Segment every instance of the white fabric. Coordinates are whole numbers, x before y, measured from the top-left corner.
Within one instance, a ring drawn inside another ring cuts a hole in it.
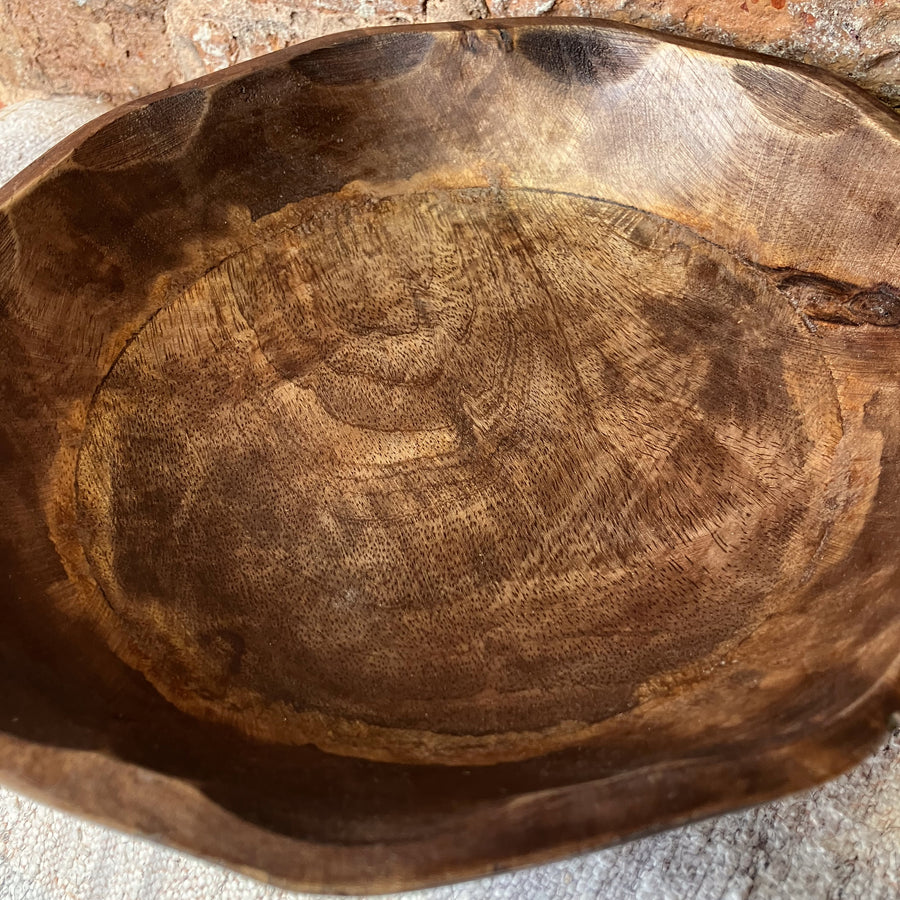
[[[13,177],[16,173],[81,125],[100,115],[111,107],[107,104],[91,98],[66,96],[27,100],[0,109],[0,185]]]

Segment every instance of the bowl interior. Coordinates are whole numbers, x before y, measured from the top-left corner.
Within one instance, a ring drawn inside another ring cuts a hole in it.
[[[8,377],[0,398],[7,600],[0,608],[0,723],[10,735],[40,745],[91,751],[187,782],[238,821],[308,845],[409,847],[381,866],[388,884],[412,884],[593,843],[802,785],[838,771],[867,746],[896,698],[898,423],[897,121],[849,89],[798,70],[599,24],[549,26],[527,23],[380,32],[318,42],[133,105],[84,130],[5,193],[0,219],[1,350]],[[214,845],[205,851],[312,885],[356,885],[345,861],[303,878],[283,860]],[[433,850],[454,825],[477,826],[455,852]],[[577,815],[560,799],[591,784]],[[706,760],[708,785],[678,771]],[[548,832],[548,797],[559,800],[557,831]],[[634,794],[616,819],[602,804]]]

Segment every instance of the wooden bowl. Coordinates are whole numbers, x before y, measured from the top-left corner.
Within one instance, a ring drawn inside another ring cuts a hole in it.
[[[0,192],[2,583],[0,625],[0,778],[53,803],[283,883],[312,890],[378,891],[441,882],[583,850],[794,791],[840,773],[875,746],[900,700],[900,586],[896,543],[900,509],[900,120],[858,90],[807,68],[604,23],[540,19],[374,30],[318,40],[119,108],[65,141]]]

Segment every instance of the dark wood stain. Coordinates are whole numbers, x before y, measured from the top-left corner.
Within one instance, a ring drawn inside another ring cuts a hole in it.
[[[758,110],[768,119],[779,127],[801,134],[813,136],[838,133],[851,127],[858,118],[858,110],[851,105],[814,87],[805,79],[790,71],[769,66],[739,64],[734,67],[732,77],[745,91]]]
[[[589,28],[583,28],[573,25],[568,30],[548,31],[543,28],[525,29],[516,35],[515,49],[555,79],[565,84],[594,85],[628,78],[642,67],[644,54],[652,51],[623,41],[616,41]]]
[[[10,281],[17,264],[16,238],[14,229],[7,215],[0,211],[0,278],[5,283]]]
[[[195,89],[164,97],[126,114],[87,139],[73,154],[73,160],[83,167],[94,170],[107,170],[125,168],[143,162],[158,162],[186,152],[186,145],[195,131],[204,112],[207,97],[204,91]]]
[[[356,892],[416,887],[586,849],[799,789],[846,769],[878,741],[900,700],[900,574],[894,547],[900,491],[900,279],[896,256],[900,123],[857,91],[798,67],[601,23],[503,22],[365,31],[292,49],[138,103],[75,137],[0,196],[0,608],[0,778],[70,808],[299,888]]]
[[[291,68],[312,81],[320,84],[351,86],[394,79],[422,64],[434,42],[434,37],[426,32],[410,33],[386,33],[371,34],[348,41],[343,41],[333,47],[325,47],[296,57],[290,61]]]

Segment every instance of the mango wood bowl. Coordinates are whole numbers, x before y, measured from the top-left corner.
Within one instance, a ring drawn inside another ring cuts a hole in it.
[[[118,108],[65,141],[0,192],[2,603],[0,610],[0,780],[58,805],[294,887],[372,892],[442,882],[599,846],[806,787],[841,772],[873,748],[900,702],[900,183],[900,120],[859,91],[809,68],[598,22],[540,19],[374,30],[315,41]]]

